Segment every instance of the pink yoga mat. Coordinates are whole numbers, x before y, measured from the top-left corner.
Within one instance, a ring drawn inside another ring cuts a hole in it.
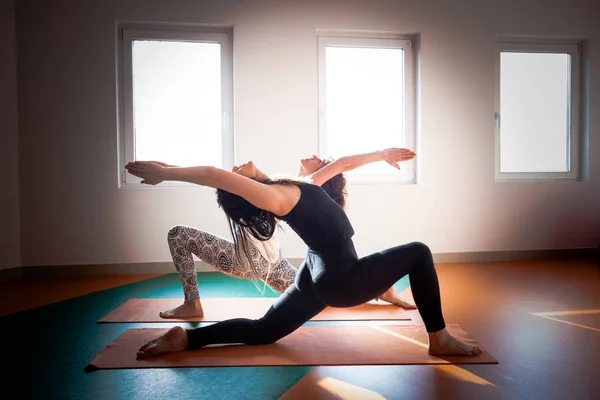
[[[221,366],[252,366],[380,365],[437,364],[497,364],[497,360],[485,351],[474,357],[440,357],[432,356],[427,353],[427,335],[423,327],[411,325],[385,325],[365,324],[349,326],[303,326],[274,344],[264,345],[230,345],[183,351],[140,360],[136,359],[137,350],[145,343],[163,334],[167,329],[160,328],[128,329],[113,342],[105,347],[86,367],[86,372],[102,369],[202,367]],[[472,344],[476,343],[459,325],[448,325],[448,330],[454,335]]]
[[[262,298],[206,298],[201,300],[205,317],[197,317],[185,319],[164,319],[159,316],[159,312],[174,308],[182,304],[182,298],[137,298],[129,300],[99,320],[100,323],[149,322],[215,322],[233,318],[245,318],[256,319],[262,317],[276,299],[260,297]],[[335,308],[329,307],[312,319],[314,321],[321,320],[411,320],[410,313],[399,307],[383,302],[373,302],[350,308]]]

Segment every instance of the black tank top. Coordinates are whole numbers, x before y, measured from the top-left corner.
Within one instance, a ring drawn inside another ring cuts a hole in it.
[[[358,259],[351,239],[354,234],[353,228],[344,210],[319,186],[307,183],[297,183],[301,193],[299,201],[291,211],[280,219],[286,221],[289,226],[296,232],[309,248],[305,264],[309,268],[314,282],[327,272],[335,274],[344,271]]]

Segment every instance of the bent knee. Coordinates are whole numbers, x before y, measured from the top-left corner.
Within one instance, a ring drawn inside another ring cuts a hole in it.
[[[265,344],[271,344],[276,342],[290,333],[289,329],[283,329],[281,325],[276,325],[272,323],[264,321],[263,319],[259,319],[254,321],[253,328],[252,340],[250,344],[262,345]]]
[[[172,238],[180,235],[184,228],[187,228],[183,225],[175,225],[168,231],[167,235],[167,239],[171,239]]]
[[[270,336],[268,337],[261,337],[253,341],[251,344],[256,345],[263,345],[272,344],[276,342],[280,339],[282,338],[278,337]]]
[[[272,331],[267,331],[259,329],[254,339],[250,344],[259,345],[263,345],[272,344],[276,342],[285,336],[285,335],[280,332]]]
[[[429,246],[421,242],[413,242],[409,244],[415,252],[419,257],[430,258],[432,258],[432,254],[430,249]]]

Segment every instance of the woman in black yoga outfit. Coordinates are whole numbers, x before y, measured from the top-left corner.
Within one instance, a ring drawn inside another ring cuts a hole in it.
[[[126,166],[128,172],[143,179],[142,183],[154,185],[166,180],[181,181],[217,188],[218,202],[235,228],[238,239],[250,234],[260,240],[266,240],[272,235],[279,219],[285,221],[300,237],[308,247],[306,259],[300,268],[295,283],[284,292],[262,318],[255,320],[241,318],[223,321],[204,327],[186,330],[180,327],[173,327],[165,334],[147,343],[138,350],[137,358],[145,358],[172,352],[203,347],[212,344],[226,344],[241,343],[254,345],[272,343],[289,334],[327,307],[352,307],[378,297],[403,276],[408,274],[414,299],[429,335],[429,353],[435,355],[474,355],[480,352],[479,348],[463,342],[450,335],[446,329],[442,313],[438,281],[431,253],[426,245],[416,242],[384,250],[362,258],[357,256],[352,239],[354,232],[345,212],[318,186],[306,181],[280,179],[260,182],[214,167],[165,167],[153,162],[136,161]],[[394,153],[395,161],[400,162],[414,158],[415,154],[407,149],[398,149]]]
[[[267,285],[281,294],[290,286],[294,284],[298,270],[283,255],[277,229],[269,240],[259,240],[251,235],[246,235],[247,242],[242,242],[233,234],[233,241],[191,226],[177,225],[168,231],[168,245],[184,294],[184,300],[181,305],[160,313],[161,318],[177,318],[202,317],[204,313],[201,302],[194,256],[217,271],[236,278],[252,280],[257,287],[261,291],[258,281],[264,282],[263,288]],[[341,208],[345,209],[347,193],[344,173],[367,164],[384,161],[399,170],[401,166],[388,160],[388,155],[392,154],[398,149],[390,148],[385,150],[344,156],[334,160],[321,159],[315,155],[300,160],[300,167],[297,177],[312,176],[312,183],[321,186],[325,191]],[[249,161],[232,169],[233,172],[261,182],[272,179],[261,170],[253,162]],[[414,305],[403,300],[392,286],[376,300],[382,300],[406,309],[417,309]],[[175,167],[177,165],[159,164],[164,167]]]

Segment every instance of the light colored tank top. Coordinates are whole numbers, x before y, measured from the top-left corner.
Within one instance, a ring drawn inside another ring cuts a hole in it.
[[[279,228],[277,228],[270,240],[263,241],[256,239],[253,235],[248,235],[248,238],[253,245],[258,249],[262,256],[272,264],[275,264],[280,258],[280,249],[279,232]]]

